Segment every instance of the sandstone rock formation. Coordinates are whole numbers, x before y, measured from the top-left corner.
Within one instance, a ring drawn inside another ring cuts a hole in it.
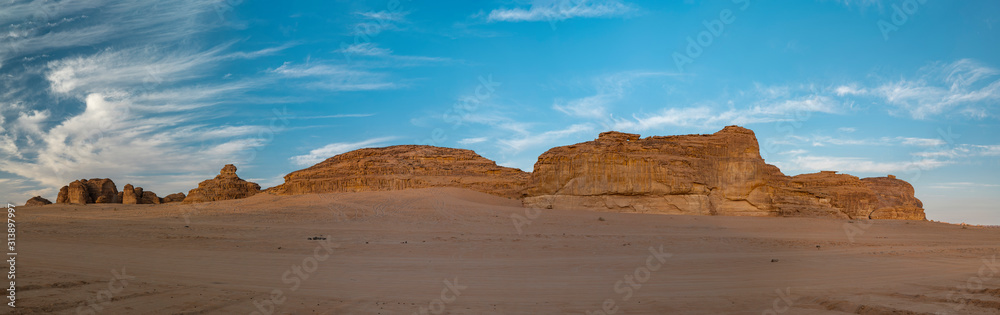
[[[334,192],[379,191],[434,187],[459,187],[510,198],[519,198],[529,177],[528,173],[512,168],[502,167],[470,150],[438,147],[422,145],[401,145],[381,148],[365,148],[337,155],[306,169],[293,172],[285,176],[285,182],[279,186],[268,188],[268,192],[285,195]]]
[[[213,179],[202,181],[197,188],[190,190],[186,198],[183,199],[183,203],[191,203],[245,198],[261,192],[260,187],[258,184],[240,179],[236,174],[237,168],[231,164],[227,164],[222,169],[219,174]]]
[[[179,202],[183,201],[185,198],[185,194],[183,193],[175,193],[166,196],[162,198],[162,203],[166,203]]]
[[[104,179],[83,179],[72,182],[68,185],[61,188],[57,198],[57,203],[66,204],[113,203],[136,204],[157,204],[161,202],[154,192],[144,192],[141,187],[134,187],[130,184],[125,185],[122,191],[118,191],[113,181],[106,178]]]
[[[122,195],[121,199],[123,204],[139,204],[141,199],[142,193],[142,187],[136,188],[130,184],[126,184],[122,191]]]
[[[67,197],[68,203],[73,204],[84,204],[93,203],[93,202],[85,184],[84,184],[80,180],[72,182],[68,185],[68,193]]]
[[[36,196],[31,198],[25,202],[24,206],[38,206],[52,204],[52,202],[40,196]]]
[[[160,198],[153,192],[151,191],[143,191],[142,195],[140,199],[141,200],[140,204],[160,204],[161,202]]]
[[[99,203],[115,203],[115,199],[118,194],[117,188],[112,180],[106,178],[102,179],[96,178],[91,180],[83,179],[75,181],[66,186],[62,187],[57,198],[57,203],[71,203],[76,204]]]
[[[914,196],[912,186],[893,177],[860,179],[850,175],[825,172],[787,177],[777,167],[765,163],[759,154],[757,139],[751,130],[736,126],[729,126],[711,135],[656,136],[640,139],[639,135],[616,132],[604,132],[594,141],[550,149],[539,157],[523,200],[526,206],[540,208],[585,208],[608,211],[714,215],[775,216],[820,216],[850,218],[904,219],[924,220],[922,205]]]

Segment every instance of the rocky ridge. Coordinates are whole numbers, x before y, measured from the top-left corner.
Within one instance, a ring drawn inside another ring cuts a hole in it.
[[[715,215],[758,216],[818,216],[827,217],[925,220],[922,205],[913,195],[913,188],[907,183],[892,176],[860,179],[854,176],[828,171],[791,177],[784,175],[777,167],[765,163],[759,154],[758,142],[752,130],[736,126],[729,126],[711,135],[655,136],[642,138],[638,135],[618,132],[604,132],[594,141],[550,149],[539,157],[523,200],[525,206],[539,208],[581,208],[606,211]]]
[[[458,187],[510,198],[519,198],[530,174],[517,169],[499,166],[494,162],[481,156],[470,150],[420,145],[399,145],[380,148],[365,148],[337,155],[306,169],[293,172],[285,176],[285,182],[279,186],[268,188],[268,192],[283,195],[292,195],[312,193],[375,191],[396,190],[414,188],[443,187]]]

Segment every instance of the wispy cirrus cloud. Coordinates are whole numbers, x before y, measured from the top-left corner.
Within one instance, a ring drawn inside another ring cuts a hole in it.
[[[491,10],[484,19],[489,22],[522,22],[545,21],[561,21],[576,18],[604,18],[624,16],[637,11],[635,7],[619,0],[589,1],[551,0],[535,0],[525,7],[504,8]]]
[[[499,143],[516,152],[519,152],[529,148],[537,147],[543,145],[550,145],[556,141],[578,133],[591,132],[595,130],[594,126],[589,124],[574,124],[566,128],[557,130],[551,130],[536,134],[526,134],[516,137],[499,140]]]
[[[609,118],[609,107],[613,106],[615,102],[620,101],[625,97],[631,87],[638,81],[651,78],[671,76],[678,75],[674,73],[645,71],[627,71],[598,77],[595,81],[596,94],[589,96],[568,100],[556,100],[552,108],[571,116],[582,118],[601,119],[605,119]]]
[[[478,137],[474,138],[465,138],[458,141],[459,144],[467,145],[472,144],[480,143],[488,141],[490,139],[487,137]]]
[[[290,62],[286,62],[270,72],[285,78],[298,79],[305,79],[304,85],[311,88],[335,91],[362,91],[392,89],[400,87],[397,83],[389,81],[387,74],[374,72],[359,68],[329,63],[320,63],[297,65]]]
[[[856,83],[852,83],[838,86],[833,89],[839,96],[872,97],[895,107],[889,112],[899,115],[909,116],[915,119],[928,119],[937,115],[957,115],[975,118],[982,118],[996,116],[992,111],[1000,97],[1000,71],[973,59],[961,59],[950,63],[936,62],[921,68],[916,77],[879,82],[866,86]]]
[[[137,1],[119,2],[93,1],[33,1],[13,3],[0,11],[0,34],[4,34],[5,45],[0,45],[3,75],[0,80],[0,122],[0,172],[18,182],[20,188],[3,187],[3,195],[44,195],[53,197],[57,188],[75,179],[100,176],[142,185],[162,193],[187,190],[209,172],[223,164],[249,162],[257,149],[269,143],[260,134],[274,131],[272,127],[249,124],[221,124],[210,121],[228,112],[219,104],[229,104],[240,99],[252,88],[261,86],[267,78],[233,79],[222,82],[206,82],[212,70],[232,62],[274,55],[296,44],[290,43],[252,51],[235,50],[236,40],[204,48],[187,41],[224,26],[217,13],[218,0]]]
[[[311,166],[336,155],[358,149],[380,145],[395,139],[395,137],[379,137],[356,142],[344,142],[332,143],[316,149],[311,150],[308,154],[290,157],[290,161],[294,164],[300,166]]]
[[[733,108],[721,110],[711,106],[679,107],[665,108],[655,113],[642,115],[633,113],[632,118],[616,118],[611,126],[616,130],[632,131],[636,132],[671,127],[695,127],[705,129],[718,128],[722,126],[735,124],[739,125],[798,120],[805,116],[820,113],[835,114],[843,111],[847,105],[825,96],[812,95],[789,99],[756,101],[753,105],[743,108]]]
[[[798,171],[813,172],[821,170],[834,170],[849,173],[885,174],[903,172],[910,172],[918,170],[929,170],[938,168],[955,163],[950,161],[935,159],[923,159],[907,161],[891,161],[887,162],[877,161],[868,158],[858,157],[819,156],[805,155],[799,155],[785,161],[776,161],[775,164],[784,171]]]

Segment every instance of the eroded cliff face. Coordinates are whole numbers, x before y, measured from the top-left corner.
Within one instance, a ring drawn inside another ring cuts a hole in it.
[[[448,148],[420,145],[401,145],[381,148],[367,148],[344,153],[330,158],[311,167],[287,174],[283,184],[267,189],[271,193],[287,195],[315,193],[400,190],[414,188],[443,187],[460,187],[505,197],[519,198],[530,174],[517,169],[498,166],[495,162],[484,158],[470,150]]]
[[[924,220],[920,202],[913,195],[912,186],[895,178],[868,178],[863,180],[850,175],[825,172],[788,177],[760,157],[757,139],[751,130],[734,125],[710,135],[693,135],[641,138],[637,135],[617,132],[604,132],[594,141],[550,149],[539,157],[523,200],[525,206],[539,208],[583,208],[608,211],[683,214],[756,216],[795,216]]]

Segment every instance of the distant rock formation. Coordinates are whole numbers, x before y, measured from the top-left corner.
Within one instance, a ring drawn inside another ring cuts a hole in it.
[[[84,204],[93,203],[93,200],[89,194],[87,186],[80,180],[72,182],[68,185],[68,194],[65,199],[71,204]]]
[[[143,191],[141,187],[137,188],[130,184],[126,184],[123,189],[121,199],[123,204],[136,204],[140,203],[141,198]]]
[[[40,196],[36,196],[31,198],[25,202],[24,206],[38,206],[52,204],[52,202]]]
[[[61,188],[57,198],[57,203],[83,204],[94,203],[115,203],[115,199],[118,194],[117,188],[112,180],[107,178],[102,179],[98,178],[88,180],[86,179],[77,180]]]
[[[185,198],[185,194],[183,193],[175,193],[166,196],[162,198],[162,203],[182,202]]]
[[[293,172],[285,176],[283,184],[267,189],[270,193],[289,195],[316,193],[343,192],[379,191],[434,187],[459,187],[510,198],[519,198],[530,175],[518,169],[502,167],[470,150],[420,145],[401,145],[381,148],[365,148],[338,155],[305,169]]]
[[[153,192],[151,191],[143,191],[140,204],[160,204],[161,202],[160,198]]]
[[[134,187],[130,184],[125,185],[122,191],[118,191],[115,184],[112,180],[107,178],[101,179],[96,178],[88,180],[86,179],[77,180],[61,188],[56,203],[65,204],[117,203],[132,204],[155,204],[160,203],[154,192],[144,192],[141,187]],[[148,194],[150,197],[143,198]]]
[[[237,168],[231,164],[227,164],[222,169],[219,174],[213,179],[202,181],[197,188],[190,190],[186,198],[183,199],[183,203],[190,203],[237,199],[245,198],[261,192],[260,187],[258,184],[240,179],[236,174]]]
[[[593,141],[550,149],[539,157],[523,200],[525,206],[540,208],[582,208],[609,211],[713,215],[763,216],[819,216],[849,218],[900,219],[925,220],[921,202],[913,196],[913,187],[904,181],[889,177],[859,179],[854,176],[828,171],[791,177],[782,174],[778,168],[765,162],[760,156],[756,137],[751,130],[736,126],[729,126],[711,135],[656,136],[640,139],[639,135],[606,131]]]

